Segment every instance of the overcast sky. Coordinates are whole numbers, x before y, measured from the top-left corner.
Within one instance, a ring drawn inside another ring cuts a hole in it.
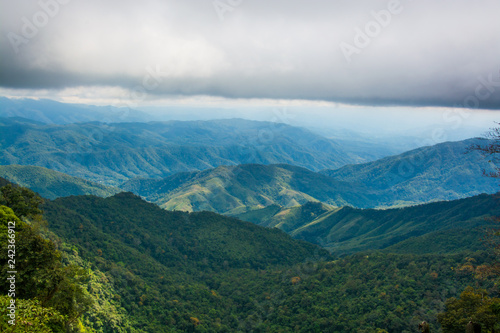
[[[500,109],[500,1],[496,0],[381,0],[153,0],[134,1],[126,0],[0,0],[0,94],[53,97],[60,100],[91,101],[117,104],[121,101],[131,101],[139,105],[170,101],[239,100],[254,99],[302,105],[328,102],[372,106],[464,106],[472,108]]]

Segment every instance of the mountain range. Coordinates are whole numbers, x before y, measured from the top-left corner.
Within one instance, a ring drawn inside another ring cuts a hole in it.
[[[241,120],[200,121],[186,122],[118,123],[109,124],[97,122],[61,125],[49,125],[18,118],[0,118],[0,164],[37,165],[107,185],[116,185],[136,177],[163,177],[179,172],[203,170],[223,165],[234,165],[248,163],[269,164],[286,163],[317,170],[328,168],[337,168],[343,165],[365,161],[362,157],[345,151],[340,145],[304,129],[281,124]]]
[[[108,197],[122,191],[118,188],[106,186],[79,178],[70,176],[66,174],[42,167],[32,166],[10,165],[0,165],[0,176],[18,185],[29,188],[37,193],[44,198],[51,199],[75,195],[94,195],[104,197]]]
[[[177,174],[160,180],[142,179],[131,180],[121,185],[123,189],[131,191],[140,195],[168,210],[181,210],[194,211],[207,210],[227,214],[232,214],[265,207],[274,204],[285,206],[294,206],[311,201],[320,201],[334,205],[344,205],[353,202],[362,206],[369,205],[378,199],[374,193],[370,193],[368,189],[361,184],[354,188],[351,183],[338,181],[324,175],[313,172],[307,169],[289,165],[271,165],[248,164],[228,167],[223,166],[213,169],[197,172]]]
[[[475,245],[459,248],[447,245],[440,237],[441,247],[434,246],[434,250],[443,250],[442,254],[413,255],[396,253],[409,249],[392,247],[392,252],[366,252],[333,260],[327,252],[310,243],[293,239],[278,229],[263,228],[250,223],[208,212],[191,213],[166,211],[130,193],[121,193],[108,198],[89,196],[73,196],[46,202],[43,207],[50,231],[50,239],[56,240],[66,261],[82,266],[90,277],[85,286],[92,307],[81,319],[82,324],[99,332],[144,332],[249,331],[272,331],[327,332],[331,331],[356,332],[361,328],[366,332],[384,329],[392,333],[410,331],[423,316],[436,328],[435,314],[443,309],[445,299],[454,295],[475,279],[465,274],[458,275],[449,268],[460,265],[465,254],[480,265],[488,261],[483,252],[471,253]],[[445,217],[452,217],[453,208],[449,206],[436,211],[436,230],[454,221],[446,221]],[[303,210],[304,216],[316,209],[325,209],[316,205]],[[463,202],[454,209],[463,209],[473,202]],[[460,242],[465,238],[453,238],[447,242]],[[487,197],[477,197],[478,201],[488,201]],[[451,255],[456,249],[467,251]],[[375,213],[369,211],[365,218]],[[420,316],[414,319],[417,310]]]
[[[282,229],[297,239],[301,239],[320,245],[335,254],[342,255],[372,249],[387,249],[392,252],[417,253],[447,253],[478,249],[483,246],[479,239],[484,236],[484,228],[495,225],[493,218],[500,215],[499,194],[491,195],[483,195],[457,200],[436,202],[404,208],[386,209],[360,209],[349,207],[336,208],[313,202],[300,206],[289,208],[274,206],[237,215],[242,220],[250,221],[263,226]]]
[[[449,200],[467,197],[482,193],[494,193],[499,190],[497,180],[483,176],[483,171],[487,174],[496,170],[496,165],[478,152],[469,149],[474,145],[485,146],[491,143],[491,141],[480,139],[471,139],[462,141],[441,143],[431,146],[419,148],[394,156],[387,157],[371,162],[347,166],[334,170],[324,170],[320,173],[340,181],[353,182],[359,182],[380,193],[394,203],[417,203],[435,200]]]
[[[109,123],[116,122],[141,122],[154,120],[155,118],[144,112],[127,107],[118,108],[109,106],[96,106],[83,104],[63,103],[47,99],[30,99],[26,98],[20,99],[12,99],[4,97],[0,97],[0,117],[7,118],[23,118],[46,124],[64,124],[88,122],[92,122],[96,121]]]
[[[402,154],[363,164],[349,165],[339,169],[316,172],[303,168],[287,165],[253,165],[225,166],[198,172],[181,173],[162,179],[135,179],[122,184],[122,188],[138,194],[166,209],[176,209],[192,211],[207,210],[225,214],[236,214],[273,205],[288,207],[304,204],[309,201],[316,201],[335,206],[351,206],[361,208],[373,208],[405,206],[434,201],[459,199],[483,193],[495,194],[498,190],[497,180],[482,176],[482,170],[493,171],[495,167],[476,151],[467,152],[470,145],[487,143],[479,139],[472,139],[459,142],[449,142],[421,148]]]

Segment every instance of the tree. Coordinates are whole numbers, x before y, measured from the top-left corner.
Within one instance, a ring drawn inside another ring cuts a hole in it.
[[[483,145],[479,144],[475,144],[469,147],[469,151],[477,151],[481,152],[484,156],[488,158],[490,162],[497,164],[500,160],[500,127],[494,127],[496,128],[491,128],[489,132],[487,132],[483,138],[487,144]],[[487,176],[496,178],[500,178],[500,168],[496,166],[496,172],[488,173],[484,172]],[[500,125],[500,123],[496,124]]]
[[[90,297],[83,286],[89,279],[87,271],[75,265],[63,265],[60,253],[53,242],[44,238],[29,224],[19,218],[41,220],[42,211],[39,207],[43,200],[31,190],[9,184],[0,189],[0,280],[5,281],[12,274],[8,271],[16,270],[15,298],[21,300],[33,300],[32,307],[28,306],[26,309],[41,307],[40,313],[49,313],[42,309],[51,308],[64,317],[67,331],[81,315],[88,310],[91,304]],[[0,286],[0,293],[4,295],[8,294],[9,285],[3,282]]]
[[[444,333],[455,333],[464,332],[469,322],[477,323],[485,329],[484,332],[494,332],[500,323],[500,298],[489,298],[485,289],[476,289],[472,287],[467,287],[461,294],[459,299],[453,297],[447,300],[445,304],[446,308],[446,312],[438,314],[438,320],[442,327]]]
[[[485,158],[496,165],[500,162],[500,126],[489,129],[491,130],[482,138],[485,139],[485,144],[475,144],[469,147],[469,151],[478,151],[482,153]],[[500,227],[493,227],[486,231],[484,241],[495,253],[498,259],[500,256]],[[492,264],[488,267],[489,273],[500,277],[500,262],[498,262]],[[496,166],[496,171],[487,173],[484,169],[482,173],[486,176],[494,178],[500,178],[500,167]],[[496,217],[492,220],[497,223],[500,223],[500,217]],[[500,125],[500,122],[495,124]]]
[[[40,205],[43,204],[43,199],[38,195],[34,192],[27,188],[17,186],[15,185],[9,184],[0,188],[0,204],[11,208],[17,217],[37,218],[42,215],[42,210],[40,209]]]

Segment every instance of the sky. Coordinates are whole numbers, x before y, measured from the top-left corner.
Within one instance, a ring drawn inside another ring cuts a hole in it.
[[[0,95],[15,97],[39,97],[78,103],[142,106],[161,105],[244,107],[286,106],[318,110],[333,114],[341,110],[345,114],[358,111],[386,114],[398,114],[407,119],[409,114],[438,114],[439,122],[452,123],[451,119],[473,119],[462,114],[475,114],[492,118],[492,113],[483,110],[500,110],[500,2],[496,0],[255,0],[105,0],[26,0],[20,1],[0,0]]]

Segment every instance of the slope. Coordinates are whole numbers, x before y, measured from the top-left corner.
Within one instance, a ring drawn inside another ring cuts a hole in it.
[[[80,197],[60,198],[45,205],[50,227],[64,238],[52,238],[64,252],[64,260],[85,268],[92,278],[85,285],[93,298],[92,309],[82,317],[86,327],[103,333],[174,332],[347,332],[374,332],[384,330],[390,333],[411,332],[422,318],[430,322],[433,330],[437,330],[436,313],[444,308],[444,299],[457,296],[465,286],[474,282],[474,277],[449,269],[460,265],[466,255],[479,266],[492,260],[483,253],[437,256],[396,255],[373,252],[363,253],[332,261],[325,252],[305,243],[292,240],[281,232],[261,228],[211,213],[195,213],[165,212],[129,193],[123,193],[110,198]],[[254,260],[236,248],[241,241],[243,246],[255,246],[260,250]],[[224,229],[225,236],[210,244],[214,230],[224,225],[237,230],[233,233]],[[247,240],[246,227],[261,231],[256,239]],[[221,250],[220,240],[227,242],[229,251]],[[280,259],[296,265],[284,266]],[[22,317],[24,309],[20,306],[17,313]],[[168,244],[162,243],[162,239],[168,238]],[[25,282],[18,280],[18,287]],[[38,327],[30,323],[32,330]],[[169,260],[161,259],[164,254]]]
[[[103,281],[110,282],[115,293],[109,301],[117,307],[125,309],[135,332],[173,332],[192,331],[193,325],[192,318],[200,318],[202,322],[223,327],[227,325],[239,325],[233,314],[238,307],[235,302],[241,306],[253,303],[244,295],[219,295],[213,289],[217,287],[224,289],[228,281],[237,280],[249,270],[256,272],[265,269],[277,269],[302,262],[315,255],[329,258],[328,253],[312,244],[295,240],[281,231],[263,228],[249,223],[211,213],[199,213],[169,212],[149,203],[130,193],[121,193],[106,199],[90,196],[76,196],[56,199],[44,205],[45,217],[49,222],[50,230],[60,237],[77,253],[106,275]],[[219,281],[227,274],[231,277],[221,286]]]
[[[67,175],[63,173],[51,170],[46,168],[33,166],[7,165],[9,166],[0,166],[0,176],[5,178],[21,186],[27,187],[38,193],[43,197],[49,199],[74,195],[85,195],[89,194],[103,197],[107,197],[118,193],[119,189],[113,188],[89,181]]]
[[[288,165],[242,165],[234,167],[221,167],[201,172],[176,174],[161,180],[143,179],[135,179],[122,185],[125,189],[143,196],[167,209],[178,209],[191,211],[208,210],[226,214],[238,214],[275,204],[281,206],[290,207],[304,204],[309,201],[317,201],[336,206],[351,206],[361,208],[374,208],[401,207],[441,200],[454,200],[484,193],[492,194],[498,192],[498,185],[495,179],[483,176],[482,169],[489,173],[496,167],[476,151],[466,153],[471,144],[482,142],[479,138],[457,142],[449,142],[419,149],[365,164],[345,166],[337,170],[325,170],[318,173]]]
[[[345,166],[336,170],[326,170],[319,172],[341,181],[352,182],[358,182],[379,193],[381,197],[381,204],[389,206],[395,204],[405,205],[432,201],[460,199],[483,193],[494,193],[498,191],[498,185],[494,178],[482,177],[482,171],[490,172],[495,170],[495,165],[489,162],[477,151],[468,152],[468,148],[474,144],[487,144],[487,140],[477,139],[471,139],[463,141],[442,143],[432,146],[417,149],[395,156],[387,157],[376,161],[363,164]]]
[[[314,221],[327,213],[341,209],[332,207],[319,202],[308,202],[303,205],[291,207],[281,207],[277,205],[272,205],[262,209],[254,210],[240,214],[234,216],[244,221],[248,221],[263,226],[273,228],[278,228],[288,233],[292,232],[297,229]]]
[[[213,268],[226,266],[231,267],[245,267],[249,263],[256,267],[263,268],[271,264],[291,264],[302,261],[316,249],[315,245],[294,240],[282,231],[263,228],[250,223],[208,212],[192,213],[166,211],[153,204],[144,201],[131,193],[121,193],[106,199],[93,196],[84,196],[60,198],[46,204],[44,208],[52,230],[77,244],[84,246],[85,242],[95,237],[100,237],[103,241],[92,241],[95,245],[100,244],[103,252],[112,253],[112,249],[107,249],[107,239],[117,240],[142,253],[149,253],[155,260],[169,267],[181,267],[186,265],[186,256],[196,264],[190,268],[209,267]],[[117,252],[113,258],[117,261],[134,259],[124,257],[122,253]],[[65,213],[74,216],[70,219],[64,217]]]
[[[42,166],[78,177],[111,185],[115,185],[135,177],[163,177],[179,172],[203,170],[223,165],[250,163],[270,164],[277,163],[289,163],[315,170],[339,167],[343,165],[364,161],[357,156],[343,150],[341,146],[332,141],[303,129],[282,124],[241,120],[200,121],[182,122],[121,123],[106,124],[97,122],[61,125],[47,125],[19,118],[0,118],[0,164],[6,165],[13,164]]]
[[[0,188],[7,185],[12,184],[11,182],[6,179],[2,177],[0,177]]]
[[[347,207],[327,212],[311,222],[305,220],[303,225],[289,233],[295,238],[305,240],[321,245],[336,254],[346,254],[371,249],[383,249],[392,246],[392,251],[406,253],[445,253],[456,252],[462,249],[471,249],[480,247],[479,238],[482,233],[478,229],[494,224],[492,217],[500,215],[499,195],[482,195],[458,200],[438,202],[404,208],[380,210],[368,209],[358,209]]]
[[[355,186],[353,184],[337,181],[331,178],[306,169],[289,165],[270,165],[248,164],[238,166],[222,167],[198,172],[177,174],[161,180],[137,179],[121,184],[122,188],[136,193],[168,210],[179,210],[196,211],[207,210],[227,214],[236,214],[276,204],[282,206],[291,207],[311,201],[319,201],[338,206],[350,204],[365,206],[373,204],[378,198],[363,185]]]
[[[326,253],[317,250],[314,246],[292,240],[281,231],[266,229],[211,213],[198,213],[166,212],[129,193],[122,193],[110,198],[80,197],[60,198],[45,205],[46,213],[50,228],[63,238],[69,251],[77,253],[99,274],[100,285],[92,284],[92,288],[102,287],[99,297],[121,311],[129,323],[122,322],[113,314],[113,326],[107,327],[91,319],[93,312],[84,317],[85,324],[104,332],[224,332],[247,331],[287,332],[371,332],[383,329],[391,333],[411,331],[418,319],[426,318],[436,328],[435,314],[443,309],[445,299],[456,295],[474,278],[463,275],[458,276],[450,267],[459,265],[464,256],[424,256],[365,253],[331,261]],[[483,254],[472,255],[480,265],[486,260]],[[283,267],[284,263],[297,265]]]

